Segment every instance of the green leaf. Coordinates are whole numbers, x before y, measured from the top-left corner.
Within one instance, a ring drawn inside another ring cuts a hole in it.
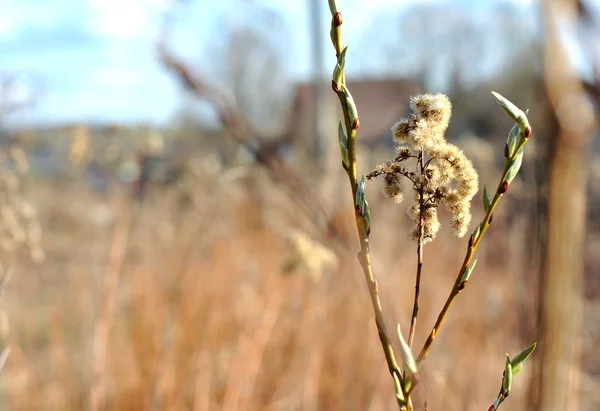
[[[512,384],[512,375],[513,375],[510,357],[506,354],[507,359],[506,360],[504,376],[502,385],[503,391],[504,396],[510,392]]]
[[[343,76],[344,72],[346,52],[348,47],[346,45],[341,52],[337,62],[334,69],[333,76],[333,81],[337,89],[337,90],[341,90]]]
[[[356,194],[355,199],[355,205],[360,208],[361,212],[364,208],[365,198],[365,180],[364,175],[363,175],[357,184]]]
[[[513,374],[516,374],[522,370],[524,362],[528,359],[535,349],[538,343],[534,343],[523,350],[516,355],[511,361],[512,370]]]
[[[348,114],[351,125],[353,129],[356,129],[355,124],[358,124],[358,111],[356,105],[350,92],[346,86],[342,85],[346,100],[348,109]]]
[[[409,378],[408,377],[409,381],[413,375],[417,373],[417,366],[416,362],[408,345],[404,339],[401,330],[399,322],[397,326],[397,331],[400,344],[400,353],[403,364],[403,370]]]
[[[477,261],[477,259],[475,259],[468,265],[463,274],[460,281],[461,284],[469,280],[470,277],[476,265]]]
[[[481,229],[481,224],[478,224],[474,231],[472,235],[474,240],[475,240],[479,237]]]
[[[526,114],[515,105],[507,99],[498,93],[492,91],[492,93],[496,99],[498,103],[502,108],[518,125],[521,131],[524,132],[529,127],[529,123]]]
[[[482,203],[484,211],[485,212],[487,213],[491,205],[491,201],[488,194],[486,186],[485,187],[485,183],[483,187],[482,199]]]
[[[523,158],[523,149],[522,147],[512,162],[507,171],[504,180],[506,181],[510,184],[514,179],[518,173],[521,167]]]
[[[370,208],[367,200],[364,200],[363,219],[365,229],[365,233],[366,233],[368,237],[370,234]]]
[[[515,124],[510,131],[507,139],[508,151],[508,156],[509,158],[513,156],[518,143],[518,137],[520,132],[518,124]]]
[[[343,128],[342,122],[339,123],[338,132],[339,142],[342,160],[343,164],[346,169],[349,167],[349,163],[350,163],[349,157],[348,140]]]

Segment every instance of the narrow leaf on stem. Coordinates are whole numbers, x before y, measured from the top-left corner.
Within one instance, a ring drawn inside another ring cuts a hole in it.
[[[347,48],[348,47],[344,47],[339,57],[334,69],[332,81],[332,86],[333,90],[337,93],[341,90],[343,79],[345,64],[345,59]]]
[[[469,281],[469,279],[476,265],[477,261],[477,259],[475,259],[468,265],[463,274],[461,278],[460,283],[461,285]]]
[[[502,385],[503,391],[503,396],[507,396],[511,389],[512,385],[512,375],[513,375],[510,357],[506,354],[507,358],[506,361],[503,381]]]
[[[507,157],[512,157],[517,146],[519,133],[520,132],[518,124],[515,124],[510,131],[507,139],[508,153]]]
[[[352,96],[348,88],[343,85],[343,89],[347,104],[348,110],[348,114],[351,126],[354,131],[359,128],[359,122],[358,111]]]
[[[534,343],[523,350],[516,355],[511,361],[512,373],[515,374],[521,371],[523,367],[524,362],[528,359],[535,349],[538,343]]]
[[[526,130],[530,126],[526,114],[515,105],[507,99],[498,93],[492,91],[492,93],[496,99],[498,103],[507,114],[518,124],[520,129],[523,134]]]
[[[521,167],[523,158],[523,148],[521,148],[517,154],[514,160],[510,165],[509,168],[506,173],[504,180],[510,184],[514,179],[518,173]]]
[[[485,183],[483,187],[482,199],[482,203],[484,211],[485,212],[487,213],[491,205],[491,201],[488,194],[486,186],[485,187]]]
[[[398,324],[397,327],[398,336],[400,344],[400,354],[402,359],[403,365],[403,370],[408,376],[407,380],[411,379],[413,375],[417,373],[417,366],[416,362],[408,345],[404,339],[401,331],[400,324]]]
[[[369,236],[370,234],[370,210],[369,205],[367,200],[364,201],[363,217],[363,221],[366,235]]]
[[[364,175],[363,175],[357,184],[355,201],[355,205],[360,209],[362,214],[364,209],[365,197],[365,180]]]

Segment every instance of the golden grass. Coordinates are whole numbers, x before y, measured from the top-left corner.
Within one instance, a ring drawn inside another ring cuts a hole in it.
[[[105,379],[107,410],[385,410],[396,406],[374,325],[367,295],[354,251],[335,249],[339,265],[319,276],[308,275],[304,266],[285,270],[291,250],[281,224],[271,224],[276,218],[301,228],[302,219],[289,212],[289,206],[268,198],[258,199],[253,181],[262,177],[245,177],[224,186],[199,183],[188,202],[175,189],[152,196],[142,205],[131,203],[131,230],[114,302],[114,311],[107,335]],[[102,288],[116,217],[124,215],[118,192],[105,198],[91,192],[81,182],[67,185],[39,182],[34,195],[41,218],[48,258],[41,268],[19,258],[5,300],[11,326],[10,341],[13,350],[0,380],[0,407],[12,410],[80,410],[89,408],[94,330],[102,302]],[[508,237],[500,223],[491,229],[489,246],[480,251],[478,269],[467,291],[457,302],[424,367],[415,399],[421,405],[426,395],[431,410],[486,409],[498,392],[506,350],[513,354],[524,344],[518,338],[520,312],[516,307],[523,294],[513,293],[516,274],[507,272],[506,265],[492,265],[488,254],[498,252],[494,242]],[[408,330],[412,301],[415,254],[404,217],[375,194],[371,195],[373,214],[373,259],[390,330],[397,320]],[[442,233],[438,242],[426,248],[420,318],[414,345],[421,346],[454,280],[466,244]],[[527,370],[523,371],[508,402],[524,410]],[[340,221],[352,222],[347,203],[339,203]],[[502,259],[518,269],[521,256],[507,254]]]

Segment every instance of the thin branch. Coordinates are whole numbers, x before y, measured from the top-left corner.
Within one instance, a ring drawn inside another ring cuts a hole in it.
[[[477,236],[471,234],[467,247],[466,254],[461,267],[456,278],[454,285],[443,307],[439,314],[433,327],[417,358],[417,363],[420,364],[427,358],[429,351],[446,318],[452,304],[465,285],[461,280],[463,275],[471,263],[475,252],[483,237],[487,231],[491,223],[494,211],[500,199],[508,186],[504,178],[510,166],[515,160],[518,154],[523,148],[527,140],[523,139],[515,150],[513,155],[505,160],[504,170],[502,174],[502,178],[498,185],[496,192],[488,210],[479,226],[479,231]]]
[[[365,225],[364,211],[355,205],[355,219],[360,245],[358,256],[368,288],[380,341],[386,360],[389,371],[394,380],[398,382],[403,386],[403,378],[395,358],[390,338],[387,329],[379,296],[379,287],[373,273],[370,259],[369,234]],[[358,117],[351,119],[349,102],[344,91],[346,87],[345,76],[346,71],[342,70],[341,81],[341,88],[335,91],[339,99],[343,114],[348,143],[348,151],[349,163],[344,168],[347,173],[352,193],[352,201],[354,205],[358,187],[356,153],[356,137],[359,124]],[[332,41],[338,60],[342,52],[341,31],[342,20],[341,13],[334,13],[332,8]],[[395,386],[399,408],[410,408],[408,404],[403,404],[399,397],[401,393],[401,389],[395,382]]]
[[[422,181],[418,189],[419,193],[419,220],[418,229],[417,252],[417,265],[415,289],[413,308],[409,333],[408,340],[409,348],[412,348],[419,308],[419,301],[421,277],[423,262],[423,257],[424,213],[425,209],[424,192],[424,184]],[[424,178],[425,170],[423,159],[423,151],[421,150],[419,154],[418,161],[422,178]]]

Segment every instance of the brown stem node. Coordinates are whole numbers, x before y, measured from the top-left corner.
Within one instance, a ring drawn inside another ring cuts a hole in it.
[[[340,90],[337,84],[333,79],[331,85],[332,89],[336,94],[340,92]]]
[[[333,19],[335,27],[340,27],[343,23],[343,19],[341,13],[342,12],[338,12],[334,15]]]
[[[504,181],[500,187],[498,189],[498,193],[500,194],[504,194],[508,189],[509,185],[508,181]]]

